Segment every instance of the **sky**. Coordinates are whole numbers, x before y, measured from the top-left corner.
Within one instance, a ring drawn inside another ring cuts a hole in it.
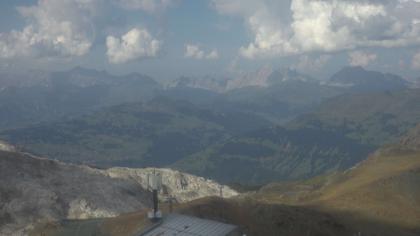
[[[164,79],[173,79],[180,76],[209,76],[224,77],[237,76],[263,67],[282,68],[292,68],[315,77],[327,77],[345,66],[362,66],[368,69],[398,74],[408,79],[420,78],[420,0],[239,0],[11,0],[0,2],[0,72],[28,70],[65,70],[79,65],[118,74],[137,72]]]

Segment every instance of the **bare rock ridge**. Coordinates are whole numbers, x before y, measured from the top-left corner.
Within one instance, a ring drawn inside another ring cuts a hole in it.
[[[10,152],[15,151],[15,147],[14,147],[11,145],[7,143],[0,140],[0,151],[8,151]]]
[[[149,168],[141,169],[119,168],[112,168],[105,171],[113,178],[119,178],[133,180],[140,184],[143,188],[147,188],[147,175],[155,170],[157,172],[161,174],[163,188],[161,192],[161,197],[168,196],[172,196],[179,202],[188,202],[197,199],[210,196],[219,196],[221,193],[224,198],[229,198],[238,195],[236,191],[227,186],[219,184],[211,180],[170,169],[159,169]]]
[[[147,174],[153,169],[138,169],[116,168],[105,170],[101,170],[85,166],[68,164],[42,158],[35,157],[29,154],[5,151],[0,151],[0,235],[26,235],[37,222],[52,221],[62,219],[82,219],[118,216],[123,213],[132,212],[151,207],[151,194],[146,190],[147,182]],[[165,191],[175,197],[178,202],[183,202],[207,196],[219,195],[220,185],[210,180],[166,169],[159,170],[163,175],[164,179],[163,183]],[[226,197],[238,194],[227,187],[222,188]],[[3,150],[9,150],[3,146]]]
[[[113,217],[125,212],[143,209],[151,205],[151,198],[147,191],[133,181],[109,178],[97,170],[83,166],[65,164],[55,161],[33,157],[28,154],[0,151],[0,235],[10,235],[14,233],[18,235],[25,235],[35,223],[45,220],[68,219],[82,219],[94,217]]]

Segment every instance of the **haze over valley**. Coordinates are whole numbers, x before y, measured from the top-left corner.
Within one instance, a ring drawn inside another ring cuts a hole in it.
[[[420,235],[420,2],[416,0],[385,1],[363,0],[342,1],[334,0],[258,0],[202,0],[22,0],[0,3],[0,235],[29,236],[79,236],[198,235],[234,235],[403,236]]]

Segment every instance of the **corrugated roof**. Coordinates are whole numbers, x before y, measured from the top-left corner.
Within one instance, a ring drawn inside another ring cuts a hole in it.
[[[222,223],[210,220],[207,220],[194,217],[176,214],[171,214],[164,218],[162,223],[158,226],[152,230],[144,234],[144,236],[206,236],[210,235],[215,236],[225,236],[237,229],[237,226]]]

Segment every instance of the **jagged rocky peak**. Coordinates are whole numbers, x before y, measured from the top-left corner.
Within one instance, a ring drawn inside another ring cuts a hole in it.
[[[311,81],[315,81],[315,79],[311,78],[308,76],[300,73],[296,70],[291,68],[284,68],[282,69],[276,70],[271,73],[271,74],[267,79],[269,85],[273,85],[284,82],[295,81],[304,81],[302,82]]]
[[[200,88],[218,92],[223,92],[248,87],[266,87],[292,81],[315,81],[311,77],[301,74],[294,69],[288,68],[274,69],[270,66],[264,66],[254,71],[244,72],[238,73],[231,78],[208,76],[198,78],[186,77],[181,77],[167,84],[167,88],[178,87]]]
[[[168,88],[184,87],[202,89],[208,90],[216,92],[222,92],[226,90],[226,86],[229,79],[222,77],[213,76],[207,75],[209,76],[199,77],[190,77],[182,76],[174,80],[167,83],[166,86]]]
[[[136,73],[132,73],[125,75],[116,75],[110,74],[104,70],[98,71],[100,70],[91,69],[78,66],[72,69],[65,71],[60,71],[51,73],[50,77],[52,82],[56,85],[71,85],[84,88],[93,86],[106,85],[117,85],[125,82],[126,83],[129,81],[140,81],[160,88],[160,84],[150,77],[142,74]]]
[[[236,191],[227,186],[215,182],[211,180],[170,169],[156,169],[152,168],[136,169],[115,167],[105,171],[113,178],[120,178],[133,180],[139,183],[144,188],[148,187],[147,179],[149,174],[150,174],[154,171],[161,174],[163,187],[160,196],[163,200],[167,196],[172,196],[179,202],[186,202],[205,197],[214,196],[220,196],[221,193],[223,197],[228,198],[239,195]]]
[[[243,73],[242,73],[235,78],[231,80],[228,81],[227,86],[227,90],[239,89],[240,88],[253,86],[260,87],[266,87],[270,84],[268,84],[268,79],[273,72],[273,69],[269,66],[265,66],[258,69],[259,70]]]

